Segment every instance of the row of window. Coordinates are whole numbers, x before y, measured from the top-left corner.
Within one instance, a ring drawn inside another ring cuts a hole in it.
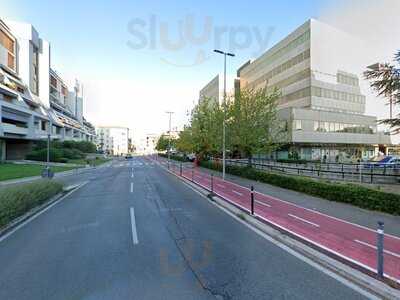
[[[303,98],[312,96],[338,100],[355,103],[365,104],[365,96],[361,95],[354,94],[333,90],[316,87],[309,87],[302,89],[290,94],[283,96],[280,100],[280,104],[282,104],[295,100]]]
[[[246,71],[249,72],[256,72],[267,67],[270,64],[294,49],[301,45],[310,40],[310,31],[307,31],[301,35],[289,43],[289,44],[275,52],[274,54],[270,55],[267,59],[257,64],[256,61],[254,67],[249,66],[251,67]]]
[[[257,86],[258,84],[266,82],[272,78],[300,63],[304,61],[305,60],[310,58],[310,49],[309,49],[305,51],[273,69],[252,82],[251,85],[253,87]]]
[[[377,132],[377,127],[373,125],[364,125],[356,124],[340,123],[332,122],[314,121],[314,131],[319,132],[335,132],[354,133],[369,134],[373,134]]]
[[[340,73],[337,74],[337,79],[338,83],[354,86],[359,86],[359,79],[356,77],[350,76]]]
[[[349,102],[365,104],[365,96],[357,94],[353,94],[339,91],[335,90],[321,88],[319,87],[312,87],[312,95],[318,97],[322,97],[332,99],[340,100]]]

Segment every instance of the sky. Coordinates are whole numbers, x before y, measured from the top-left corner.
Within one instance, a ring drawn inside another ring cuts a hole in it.
[[[227,72],[233,75],[244,62],[260,55],[308,19],[315,18],[327,22],[366,40],[370,41],[371,46],[368,50],[368,59],[389,60],[400,45],[400,26],[397,14],[400,8],[400,0],[319,0],[241,1],[237,3],[230,1],[138,1],[116,0],[112,1],[92,0],[81,1],[27,0],[0,0],[0,18],[32,23],[42,37],[51,43],[51,63],[53,68],[70,82],[77,77],[84,85],[85,100],[84,113],[87,119],[96,125],[126,126],[132,128],[136,140],[149,133],[159,133],[168,130],[168,116],[165,111],[173,111],[173,127],[181,128],[188,120],[188,113],[197,101],[199,90],[217,74],[223,71],[223,58],[211,50],[218,48],[234,52],[236,56],[228,60]],[[367,114],[386,117],[388,110],[381,101],[367,98]]]

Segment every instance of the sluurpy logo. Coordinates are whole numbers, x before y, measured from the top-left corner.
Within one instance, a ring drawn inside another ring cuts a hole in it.
[[[127,42],[128,47],[134,50],[142,50],[144,49],[165,52],[174,52],[183,51],[187,48],[191,47],[195,51],[194,56],[190,61],[183,63],[174,62],[162,56],[160,59],[164,62],[173,65],[183,67],[188,67],[201,64],[208,60],[212,54],[212,49],[217,49],[222,48],[230,52],[234,52],[247,49],[253,50],[253,56],[258,55],[267,48],[274,29],[273,27],[260,28],[256,26],[237,26],[215,25],[213,17],[209,16],[204,16],[200,22],[196,22],[196,18],[193,14],[189,14],[172,24],[166,21],[161,20],[157,15],[151,14],[147,19],[137,18],[132,19],[128,24],[128,33],[132,36]]]

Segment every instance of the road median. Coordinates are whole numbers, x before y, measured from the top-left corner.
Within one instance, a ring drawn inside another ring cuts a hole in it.
[[[43,211],[51,205],[60,200],[67,195],[85,184],[64,187],[62,183],[54,180],[41,179],[31,183],[22,184],[17,186],[9,187],[0,190],[0,239],[8,234],[27,220]]]

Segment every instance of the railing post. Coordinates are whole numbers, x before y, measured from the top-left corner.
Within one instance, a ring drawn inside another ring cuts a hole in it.
[[[371,176],[370,181],[372,184],[373,182],[373,177],[374,169],[372,166],[370,176]]]
[[[380,221],[378,222],[377,237],[377,270],[378,276],[379,278],[383,278],[384,270],[384,257],[383,253],[384,249],[384,222]]]
[[[251,215],[254,215],[254,187],[252,184],[251,189]]]
[[[210,176],[211,183],[210,181],[211,187],[211,192],[213,195],[214,187],[213,180],[214,182],[213,177],[214,176],[211,172],[211,178]]]

